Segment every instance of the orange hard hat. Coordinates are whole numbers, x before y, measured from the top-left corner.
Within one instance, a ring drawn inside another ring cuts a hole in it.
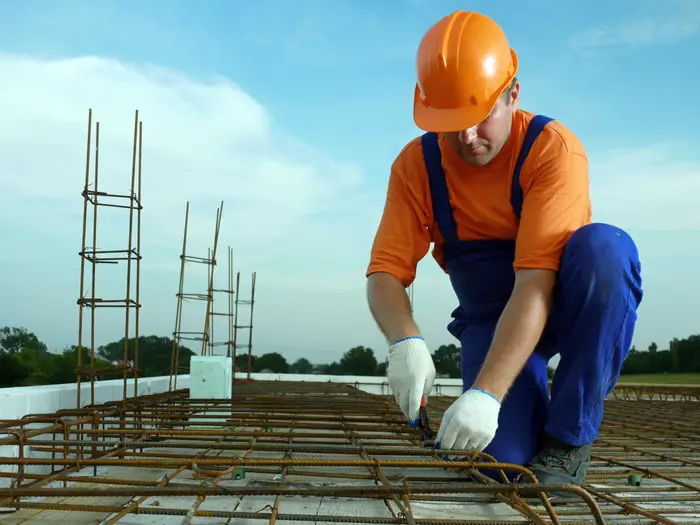
[[[414,119],[417,126],[426,131],[461,131],[476,125],[488,117],[502,92],[510,85],[518,70],[517,54],[510,47],[504,32],[494,20],[482,14],[459,10],[442,19],[430,28],[421,40],[416,57],[417,81],[414,98]]]

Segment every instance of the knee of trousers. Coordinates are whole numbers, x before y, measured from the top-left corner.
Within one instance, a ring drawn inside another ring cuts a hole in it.
[[[604,303],[609,300],[609,296],[623,289],[638,288],[641,296],[641,268],[637,247],[631,236],[621,229],[604,223],[593,223],[582,227],[573,233],[566,245],[562,258],[560,276],[563,282],[570,284],[577,282],[585,287],[589,299],[598,304]]]

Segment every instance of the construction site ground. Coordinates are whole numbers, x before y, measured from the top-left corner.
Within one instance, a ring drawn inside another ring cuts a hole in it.
[[[18,457],[1,457],[0,521],[1,525],[94,524],[251,524],[284,522],[311,523],[337,522],[354,523],[460,524],[581,523],[700,523],[700,388],[691,386],[661,386],[619,385],[607,401],[605,417],[585,487],[556,487],[556,492],[569,491],[569,502],[549,501],[555,487],[537,484],[534,480],[498,483],[481,472],[486,456],[473,458],[465,454],[449,463],[423,442],[419,431],[408,426],[391,396],[369,393],[351,385],[327,382],[255,381],[237,380],[232,400],[190,399],[188,389],[131,398],[73,410],[0,421],[0,447],[16,447]],[[436,396],[429,399],[430,424],[434,431],[454,397]],[[490,464],[508,474],[528,471],[514,465]]]

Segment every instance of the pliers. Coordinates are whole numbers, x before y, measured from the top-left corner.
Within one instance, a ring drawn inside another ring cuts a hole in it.
[[[426,405],[424,397],[421,397],[421,405],[419,411],[419,419],[418,428],[420,432],[422,441],[424,442],[424,446],[429,447],[434,445],[434,433],[430,428]]]

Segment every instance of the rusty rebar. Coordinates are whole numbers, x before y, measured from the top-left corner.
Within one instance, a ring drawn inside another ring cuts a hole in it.
[[[186,389],[125,399],[99,405],[0,422],[0,445],[19,447],[25,453],[16,458],[0,457],[0,464],[18,469],[0,474],[0,480],[11,480],[11,487],[0,489],[0,501],[18,520],[44,510],[97,512],[104,523],[116,523],[127,514],[179,516],[187,522],[197,517],[262,519],[271,524],[287,521],[429,524],[520,523],[584,524],[593,523],[655,523],[700,522],[700,410],[687,390],[675,400],[617,398],[613,395],[606,403],[606,411],[587,480],[583,486],[539,484],[523,466],[501,463],[486,455],[453,450],[447,462],[421,443],[419,431],[408,426],[391,396],[370,394],[344,383],[236,381],[234,399],[191,399]],[[322,511],[323,501],[360,501],[373,515],[338,516]],[[456,509],[477,505],[502,505],[502,510],[478,517],[457,512],[432,518],[444,504]],[[454,399],[434,395],[429,402],[431,426],[438,429],[442,413]],[[297,513],[291,503],[296,497],[317,498],[318,514]],[[165,502],[154,506],[154,498],[190,497],[188,509],[173,509]],[[236,502],[227,510],[207,508],[207,499],[225,496]],[[571,494],[567,503],[546,499],[550,492]],[[642,486],[628,486],[629,474],[642,475]],[[481,473],[484,468],[501,473],[499,482]],[[506,480],[519,472],[524,481],[515,483]],[[251,511],[251,502],[257,497],[265,501]]]
[[[94,177],[91,183],[91,157],[93,114],[90,108],[88,116],[88,124],[84,188],[81,194],[83,198],[83,211],[82,232],[79,297],[77,301],[79,308],[76,380],[76,407],[83,406],[81,382],[83,376],[90,378],[90,404],[95,404],[95,381],[99,375],[121,375],[123,379],[123,398],[127,396],[128,378],[134,377],[134,395],[138,395],[138,351],[140,296],[140,255],[142,167],[142,124],[139,119],[139,111],[135,110],[130,192],[126,194],[108,193],[100,189],[100,122],[95,122],[94,153]],[[124,308],[124,358],[119,366],[96,367],[96,312],[98,308]],[[107,250],[98,248],[98,211],[101,206],[128,210],[128,244],[125,249]],[[116,264],[126,260],[126,290],[124,299],[104,299],[96,294],[98,264]],[[84,346],[84,308],[90,308],[90,367],[84,366],[83,354]],[[134,308],[135,343],[133,365],[129,364],[129,340],[131,333],[131,312]],[[89,295],[85,289],[85,262],[91,263]],[[90,208],[92,212],[91,246],[87,246],[87,228]],[[136,270],[135,300],[132,298],[132,266],[135,260]]]
[[[189,366],[181,366],[179,362],[179,356],[183,340],[195,341],[201,343],[200,355],[207,355],[207,348],[213,354],[213,318],[215,314],[213,310],[214,290],[214,275],[224,202],[222,201],[216,213],[213,248],[208,248],[206,257],[187,255],[187,244],[190,206],[188,201],[186,205],[182,247],[180,258],[180,272],[178,290],[176,294],[177,300],[175,323],[173,334],[171,361],[169,373],[169,391],[177,390],[178,375],[189,373]],[[203,331],[182,331],[183,307],[183,302],[187,299],[206,302],[203,327]],[[185,269],[188,262],[206,265],[207,279],[206,293],[184,293]]]

